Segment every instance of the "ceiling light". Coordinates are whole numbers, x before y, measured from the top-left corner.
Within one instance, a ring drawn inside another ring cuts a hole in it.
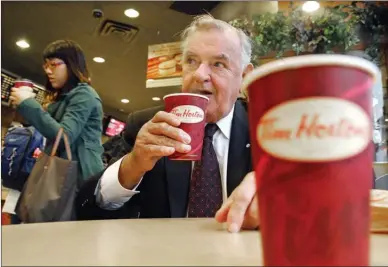
[[[302,7],[303,11],[308,12],[313,12],[319,9],[320,5],[319,2],[315,1],[306,1],[303,5]]]
[[[23,49],[29,48],[30,47],[29,43],[28,43],[24,40],[20,40],[16,42],[16,45]]]
[[[158,97],[152,97],[152,100],[155,101],[160,101],[162,99]]]
[[[127,11],[126,9],[124,13],[127,17],[131,18],[135,18],[139,16],[139,12],[134,9],[127,9]]]
[[[121,102],[126,104],[127,103],[131,102],[127,99],[121,99]]]
[[[94,57],[93,60],[98,63],[104,63],[105,61],[105,59],[101,57]]]

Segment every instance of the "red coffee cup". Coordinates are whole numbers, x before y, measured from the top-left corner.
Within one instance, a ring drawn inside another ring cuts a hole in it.
[[[24,90],[28,90],[32,92],[33,90],[33,84],[30,80],[24,79],[20,79],[22,80],[17,80],[14,82],[14,86],[13,87]]]
[[[244,79],[244,90],[248,90],[249,98],[249,112],[251,147],[259,196],[260,228],[265,266],[299,266],[338,265],[369,266],[369,223],[370,218],[369,201],[372,182],[372,165],[373,155],[371,139],[372,128],[371,105],[371,89],[379,70],[369,61],[356,57],[340,55],[310,55],[287,58],[266,64],[256,69]]]
[[[177,93],[164,96],[165,106],[165,111],[174,114],[180,118],[181,122],[179,128],[191,136],[191,151],[187,153],[182,153],[176,152],[172,155],[168,159],[177,160],[186,160],[195,161],[201,159],[203,141],[205,124],[206,124],[205,117],[205,112],[208,104],[209,98],[203,95],[186,93]]]

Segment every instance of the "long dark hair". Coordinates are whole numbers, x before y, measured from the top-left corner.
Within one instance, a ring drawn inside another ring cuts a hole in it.
[[[52,92],[49,102],[55,101],[60,94],[69,92],[70,91],[77,86],[78,83],[88,83],[90,86],[91,82],[90,75],[82,48],[76,43],[70,40],[58,40],[51,43],[47,46],[43,52],[43,60],[54,58],[58,58],[64,61],[67,67],[68,75],[68,79],[64,86],[59,90],[55,90],[52,86],[46,74],[46,89]]]

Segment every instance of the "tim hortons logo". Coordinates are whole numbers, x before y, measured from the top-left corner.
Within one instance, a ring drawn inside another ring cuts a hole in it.
[[[272,156],[287,160],[308,162],[341,160],[351,157],[360,153],[368,146],[371,138],[371,122],[369,117],[361,107],[354,103],[340,98],[324,97],[312,97],[286,102],[281,104],[271,109],[261,118],[257,127],[257,140],[262,149]]]
[[[179,117],[183,123],[198,123],[204,120],[204,111],[200,108],[196,106],[190,105],[184,105],[173,108],[170,113],[171,113]]]

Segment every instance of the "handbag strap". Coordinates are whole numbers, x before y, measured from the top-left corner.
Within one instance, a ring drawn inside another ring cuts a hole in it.
[[[63,128],[60,128],[57,134],[56,138],[51,154],[51,156],[55,156],[56,155],[60,140],[61,140],[62,134],[64,138],[64,142],[67,155],[68,160],[72,161],[72,156],[71,154],[70,147],[67,135],[64,132]]]

